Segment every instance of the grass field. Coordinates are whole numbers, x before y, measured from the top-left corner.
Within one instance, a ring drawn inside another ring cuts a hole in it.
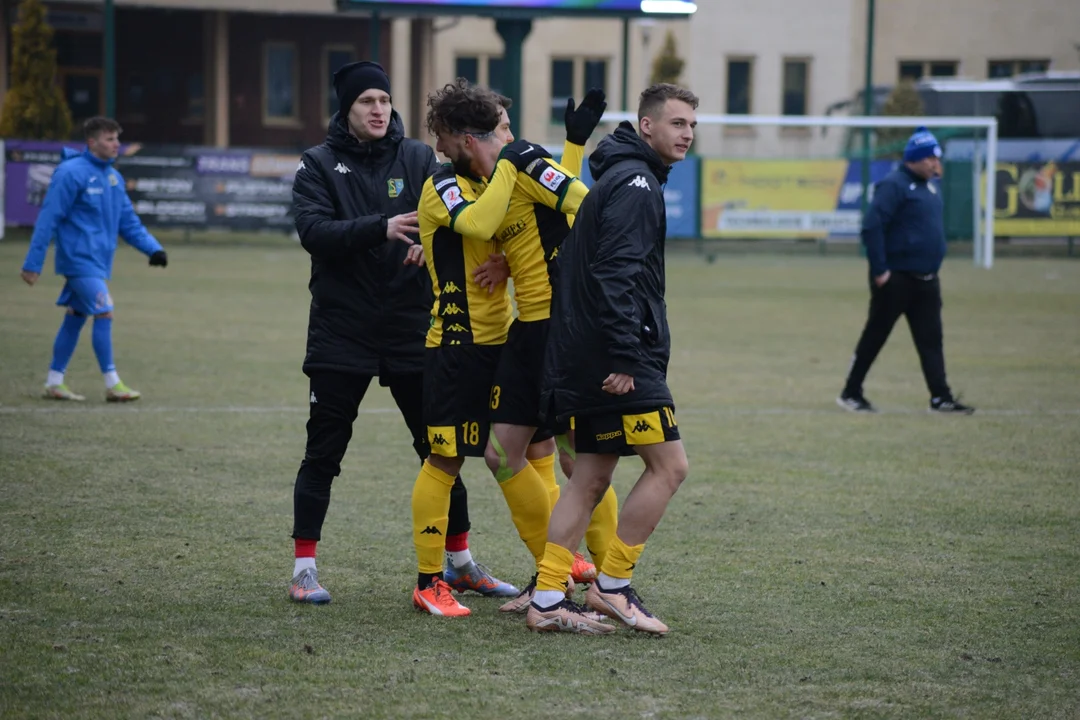
[[[116,356],[123,378],[145,394],[135,406],[106,407],[86,328],[68,382],[90,398],[78,407],[37,400],[60,314],[53,304],[61,283],[50,274],[31,290],[17,279],[26,245],[0,242],[0,575],[0,716],[15,718],[393,718],[1077,718],[1080,710],[1080,262],[1011,259],[986,272],[954,259],[944,269],[946,352],[951,383],[979,412],[964,418],[931,417],[910,336],[901,325],[871,373],[865,392],[884,412],[870,418],[843,413],[833,404],[866,311],[865,264],[854,257],[722,256],[713,266],[683,254],[669,259],[669,310],[674,333],[671,379],[692,471],[640,562],[634,585],[673,632],[661,641],[622,630],[607,639],[531,635],[520,617],[500,617],[494,600],[468,597],[472,618],[447,621],[416,614],[408,597],[415,575],[408,502],[416,468],[406,431],[384,389],[367,398],[332,501],[319,554],[321,577],[335,601],[325,608],[290,605],[292,483],[303,449],[307,381],[300,371],[307,315],[307,257],[297,248],[173,246],[167,270],[152,269],[130,248],[119,252],[114,282]],[[473,517],[472,550],[504,579],[522,584],[532,571],[500,494],[481,463],[465,466]],[[641,465],[628,459],[620,469],[616,487],[624,495]]]

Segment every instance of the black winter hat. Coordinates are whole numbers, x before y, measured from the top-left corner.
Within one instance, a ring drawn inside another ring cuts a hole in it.
[[[334,73],[333,80],[335,91],[339,100],[339,111],[343,117],[347,116],[355,100],[364,92],[372,88],[382,90],[390,95],[390,81],[384,69],[380,64],[370,61],[359,61],[345,65]]]

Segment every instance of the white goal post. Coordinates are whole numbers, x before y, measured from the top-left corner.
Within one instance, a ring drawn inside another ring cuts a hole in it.
[[[994,258],[994,211],[996,192],[996,178],[998,123],[995,117],[969,117],[853,116],[849,117],[831,116],[775,116],[753,115],[702,114],[697,116],[698,124],[744,126],[752,125],[785,127],[912,128],[923,126],[930,128],[982,128],[986,130],[985,153],[982,159],[977,152],[973,165],[975,196],[981,182],[980,165],[986,165],[986,179],[983,196],[981,226],[976,216],[974,244],[974,261],[976,266],[988,269],[992,267]],[[603,116],[604,122],[637,121],[636,113],[610,112]],[[978,216],[978,202],[975,206]]]

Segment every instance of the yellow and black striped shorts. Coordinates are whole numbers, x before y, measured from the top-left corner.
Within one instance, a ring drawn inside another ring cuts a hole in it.
[[[635,454],[638,447],[681,440],[673,407],[662,407],[655,410],[625,414],[609,414],[574,417],[574,436],[576,452],[591,454],[610,454],[626,456]]]

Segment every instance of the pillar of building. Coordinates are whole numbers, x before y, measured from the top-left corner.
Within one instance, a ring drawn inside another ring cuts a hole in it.
[[[212,107],[212,133],[211,144],[217,147],[227,147],[230,143],[229,55],[229,12],[218,11],[211,14],[213,28],[210,34],[212,81],[211,85]]]

